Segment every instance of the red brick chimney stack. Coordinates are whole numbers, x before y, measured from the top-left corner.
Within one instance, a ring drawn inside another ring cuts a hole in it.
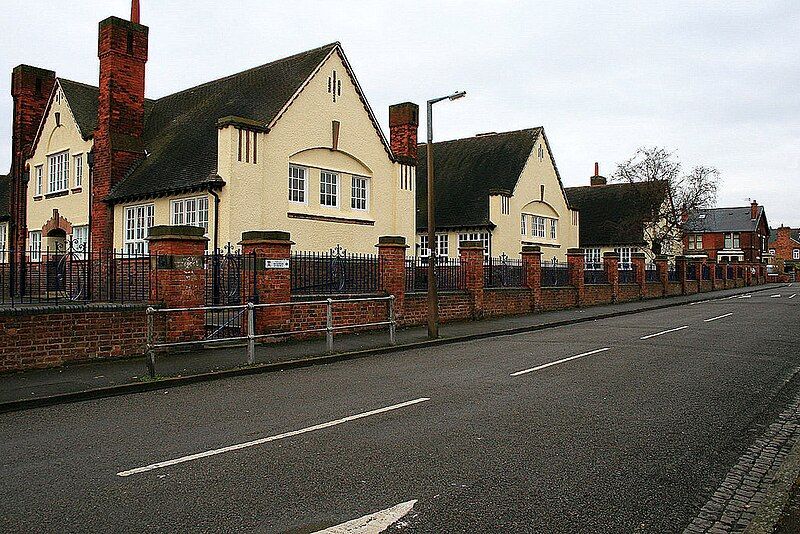
[[[406,102],[389,106],[390,144],[393,153],[398,159],[402,163],[410,165],[416,165],[417,153],[417,146],[419,119],[419,106],[411,102]]]
[[[595,187],[607,185],[607,179],[604,177],[599,175],[599,163],[595,161],[594,174],[590,179],[590,186]]]
[[[7,245],[8,249],[24,250],[27,234],[26,211],[27,187],[25,178],[26,168],[26,160],[30,157],[33,143],[44,114],[56,80],[55,72],[26,65],[20,65],[12,70],[11,93],[13,100],[12,139],[12,157],[10,203],[11,226]]]
[[[751,219],[754,220],[757,218],[759,210],[759,206],[756,200],[751,201]]]
[[[92,185],[92,200],[91,243],[94,250],[109,250],[113,248],[113,208],[104,201],[114,185],[118,183],[144,154],[141,140],[144,122],[145,66],[148,56],[148,28],[137,23],[139,17],[138,2],[134,1],[132,8],[132,21],[111,17],[99,22],[98,54],[100,61],[98,119],[94,137],[94,161]]]

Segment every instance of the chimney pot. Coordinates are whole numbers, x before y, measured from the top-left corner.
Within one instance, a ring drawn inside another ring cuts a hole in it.
[[[131,22],[138,24],[140,23],[140,11],[139,0],[132,0],[131,11],[131,19],[130,17]]]
[[[751,201],[751,219],[755,220],[758,215],[759,207],[759,206],[756,200]]]

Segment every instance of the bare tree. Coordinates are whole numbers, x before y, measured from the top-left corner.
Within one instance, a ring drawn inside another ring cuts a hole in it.
[[[674,153],[660,147],[640,147],[631,158],[619,164],[612,177],[613,181],[641,184],[637,187],[638,197],[630,201],[642,204],[635,211],[642,220],[627,222],[642,227],[653,254],[673,254],[681,239],[685,221],[684,215],[700,209],[713,206],[716,202],[720,173],[716,168],[705,166],[696,166],[687,173],[683,172],[681,163]]]

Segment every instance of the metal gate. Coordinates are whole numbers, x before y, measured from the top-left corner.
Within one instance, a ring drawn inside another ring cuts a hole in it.
[[[217,306],[238,305],[242,303],[242,281],[243,257],[240,251],[233,251],[232,245],[228,244],[224,250],[220,249],[213,253],[207,255],[205,294],[205,302],[207,306]]]

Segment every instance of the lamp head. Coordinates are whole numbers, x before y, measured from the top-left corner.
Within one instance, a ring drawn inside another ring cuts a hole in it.
[[[460,91],[456,92],[452,95],[448,97],[451,101],[464,97],[467,93],[464,91]]]

